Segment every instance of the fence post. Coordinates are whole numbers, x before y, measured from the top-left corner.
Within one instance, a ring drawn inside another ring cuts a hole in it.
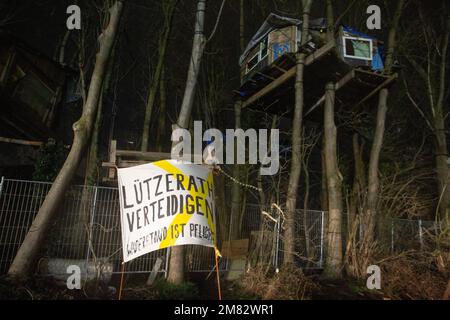
[[[88,242],[86,258],[86,275],[88,279],[88,277],[89,267],[88,269],[89,264],[89,260],[90,252],[92,241],[92,230],[96,208],[97,196],[98,189],[97,186],[93,186],[94,190],[93,204],[92,205],[91,218],[89,222],[88,231]]]
[[[419,235],[420,249],[423,250],[423,234],[422,225],[422,221],[420,218],[418,221],[419,233]]]
[[[0,186],[0,197],[1,197],[3,189],[4,181],[4,176],[1,177]]]
[[[321,230],[320,247],[320,266],[318,267],[322,268],[323,266],[323,260],[324,242],[324,219],[325,219],[324,215],[324,211],[321,211]]]

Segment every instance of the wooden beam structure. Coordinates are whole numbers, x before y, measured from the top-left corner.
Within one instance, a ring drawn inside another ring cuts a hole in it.
[[[355,77],[355,70],[352,70],[348,73],[338,81],[335,85],[335,91],[337,91],[341,88],[347,83]],[[304,116],[306,116],[314,110],[323,103],[325,102],[325,95],[323,95],[305,114]]]
[[[37,147],[41,146],[44,143],[40,141],[35,141],[19,139],[9,138],[4,137],[0,137],[0,142],[10,143],[15,144],[25,145]]]
[[[127,157],[134,158],[146,161],[156,161],[165,159],[169,159],[171,155],[170,153],[158,152],[146,152],[127,150],[117,150],[116,153],[117,157]]]
[[[381,75],[376,73],[364,70],[358,69],[353,69],[343,77],[339,81],[335,83],[335,90],[337,94],[338,90],[344,88],[346,84],[347,84],[358,76],[358,74],[363,74],[368,76],[381,77],[385,80],[380,84],[375,87],[370,93],[366,95],[358,102],[354,106],[355,108],[359,106],[368,100],[381,90],[387,86],[398,77],[397,73],[390,76]],[[322,95],[317,101],[305,114],[305,117],[325,102],[325,95]]]
[[[357,107],[359,106],[368,100],[372,97],[382,89],[389,85],[392,82],[397,79],[398,75],[397,73],[396,73],[389,77],[382,83],[371,92],[358,103],[355,107]]]

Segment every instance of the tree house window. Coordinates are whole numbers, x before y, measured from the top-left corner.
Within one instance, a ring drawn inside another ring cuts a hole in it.
[[[246,73],[250,72],[251,70],[257,66],[259,62],[266,58],[268,54],[268,37],[266,36],[259,44],[259,49],[254,55],[254,56],[249,59],[246,66]]]
[[[259,60],[259,52],[251,58],[247,63],[247,74],[250,71],[258,64]]]
[[[358,59],[363,60],[367,60],[369,61],[373,59],[373,47],[372,40],[364,38],[351,37],[343,36],[344,53],[344,57],[347,58]]]
[[[267,56],[268,52],[268,38],[267,36],[261,41],[260,46],[260,60],[264,59]]]

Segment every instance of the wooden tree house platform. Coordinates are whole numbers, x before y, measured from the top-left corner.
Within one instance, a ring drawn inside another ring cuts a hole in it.
[[[304,79],[305,105],[304,112],[305,116],[313,112],[324,100],[325,85],[329,82],[335,83],[336,89],[336,107],[358,107],[374,96],[383,88],[387,86],[397,78],[397,74],[389,75],[384,75],[366,68],[359,67],[355,68],[348,64],[339,57],[338,46],[335,41],[331,41],[323,46],[308,54],[305,62]],[[294,53],[287,53],[270,65],[252,75],[235,93],[242,102],[242,108],[251,108],[275,114],[292,114],[295,101],[295,85],[296,65]]]

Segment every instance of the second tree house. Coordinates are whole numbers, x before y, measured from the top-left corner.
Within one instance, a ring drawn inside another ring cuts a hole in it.
[[[307,53],[305,73],[305,107],[313,109],[323,102],[323,97],[325,84],[330,81],[335,83],[338,97],[345,104],[353,105],[360,104],[368,99],[395,79],[396,75],[390,76],[383,75],[383,59],[382,42],[373,37],[369,36],[349,27],[340,26],[336,39],[326,42],[326,20],[322,18],[310,21],[310,29],[307,43],[302,47],[300,46],[302,21],[274,14],[270,14],[263,24],[252,38],[240,58],[241,85],[237,92],[238,97],[242,102],[242,108],[250,106],[273,113],[285,113],[293,105],[294,93],[294,82],[296,69],[295,56],[297,52]]]

